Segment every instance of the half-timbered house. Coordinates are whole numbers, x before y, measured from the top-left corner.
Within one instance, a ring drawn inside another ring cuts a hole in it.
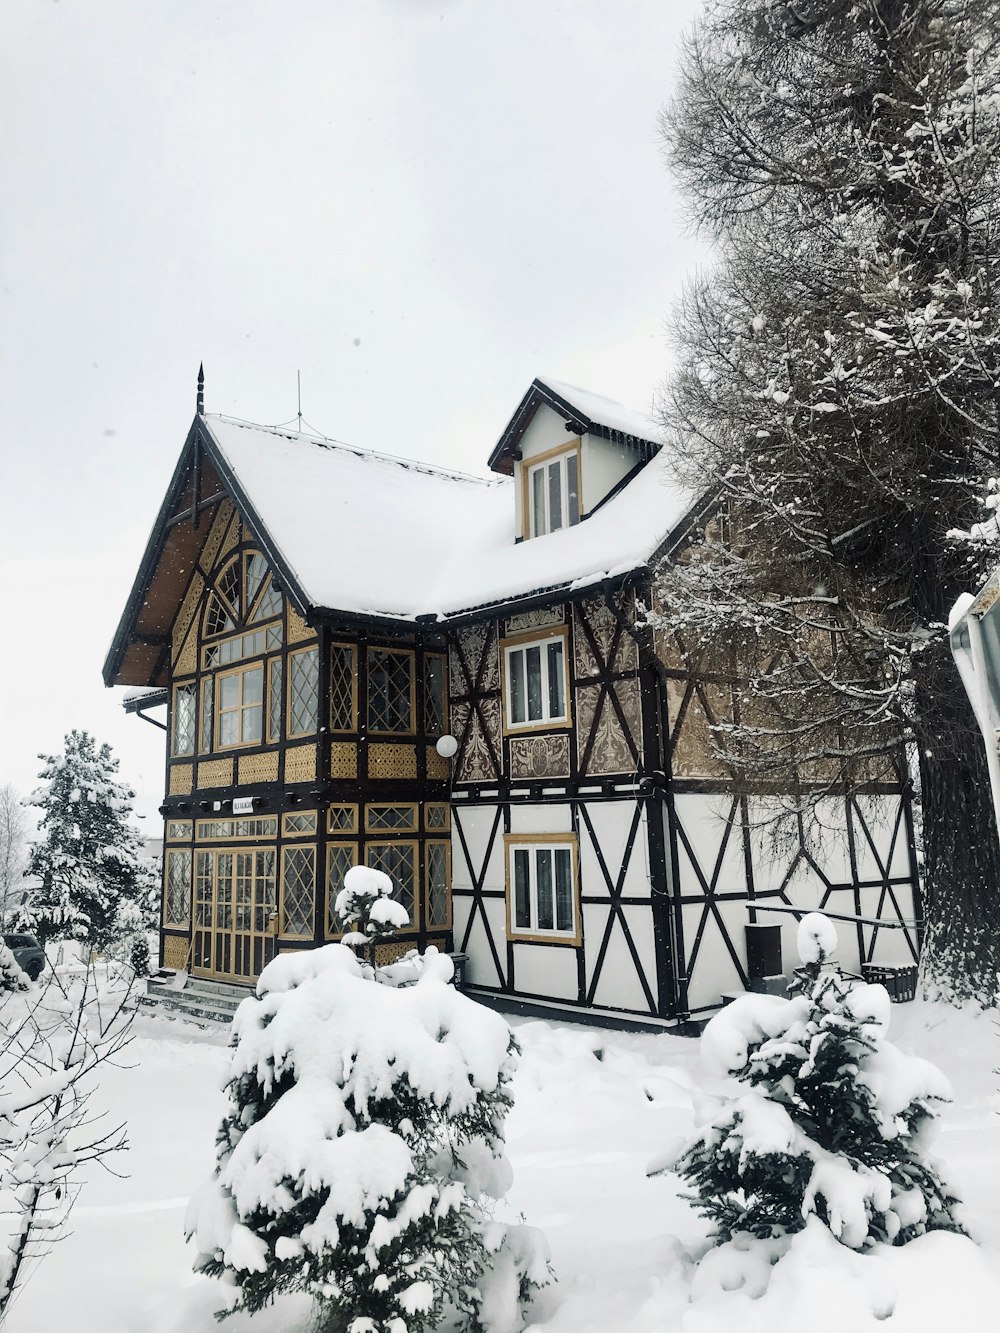
[[[388,871],[412,919],[396,950],[433,943],[466,955],[468,986],[487,997],[570,1012],[666,1023],[702,1013],[780,964],[754,960],[754,926],[788,927],[793,917],[766,908],[826,907],[843,915],[846,962],[910,962],[917,949],[913,840],[906,794],[890,781],[843,802],[830,821],[841,825],[821,863],[803,842],[780,857],[767,846],[754,813],[713,758],[708,736],[725,684],[696,678],[642,620],[655,562],[681,545],[698,506],[672,481],[650,420],[582,390],[537,378],[498,440],[487,480],[197,410],[105,665],[105,682],[143,688],[127,706],[144,714],[159,701],[168,707],[162,948],[164,963],[201,977],[249,985],[273,949],[300,950],[339,936],[332,905],[347,867],[361,862]]]

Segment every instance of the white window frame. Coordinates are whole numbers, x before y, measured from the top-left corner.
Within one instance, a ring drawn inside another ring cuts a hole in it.
[[[581,464],[579,448],[573,447],[554,456],[541,457],[536,463],[526,462],[527,478],[525,501],[527,505],[527,529],[530,537],[537,537],[578,524],[582,514],[581,491]],[[559,522],[554,525],[551,501],[550,471],[557,469],[559,481]],[[538,527],[534,495],[535,477],[543,473],[542,493],[543,527]],[[576,470],[576,511],[574,516],[570,506],[570,488],[568,478],[569,459],[574,459]]]
[[[507,835],[505,839],[507,886],[507,932],[509,940],[575,945],[581,944],[581,915],[579,889],[578,843],[573,834],[533,835]],[[569,857],[571,884],[571,922],[561,927],[557,926],[555,887],[555,855],[564,851]],[[540,926],[539,893],[539,857],[549,857],[551,866],[552,927]],[[527,857],[529,922],[525,925],[517,923],[517,859],[520,853]]]
[[[570,697],[568,637],[564,629],[557,633],[503,642],[504,682],[504,727],[509,732],[570,725]],[[528,684],[527,653],[534,648],[539,648],[541,706],[541,715],[536,718],[528,718]],[[557,714],[550,712],[550,696],[549,647],[557,641],[561,646],[562,670],[562,712]],[[523,679],[525,718],[515,722],[513,714],[513,689],[516,675]],[[523,654],[523,658],[516,660],[518,654]]]

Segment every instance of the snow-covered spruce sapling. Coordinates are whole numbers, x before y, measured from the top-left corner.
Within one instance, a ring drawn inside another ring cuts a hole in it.
[[[343,937],[343,944],[355,948],[367,949],[370,961],[374,964],[376,945],[392,938],[396,930],[405,928],[410,922],[409,914],[400,902],[392,898],[393,886],[391,878],[383,872],[366,866],[357,865],[350,868],[345,875],[344,886],[335,899],[335,911],[338,921],[351,928]]]
[[[260,1310],[282,1292],[307,1292],[315,1300],[320,1328],[347,1333],[425,1333],[438,1327],[516,1333],[532,1291],[549,1281],[547,1249],[539,1232],[492,1222],[488,1205],[507,1191],[512,1175],[503,1151],[504,1120],[511,1103],[510,1083],[518,1052],[506,1021],[453,988],[451,960],[429,948],[417,983],[400,989],[374,984],[370,969],[339,943],[273,960],[260,977],[255,995],[243,1002],[233,1020],[233,1054],[227,1087],[231,1103],[218,1133],[216,1173],[190,1205],[185,1229],[197,1241],[197,1270],[224,1279],[230,1296],[226,1312]]]
[[[903,1053],[886,1039],[891,1005],[885,987],[858,982],[828,964],[837,942],[835,927],[821,914],[810,914],[799,925],[798,940],[801,964],[789,999],[752,994],[739,997],[710,1020],[702,1037],[702,1059],[715,1074],[733,1076],[742,1087],[705,1125],[674,1164],[697,1208],[711,1220],[717,1244],[744,1232],[763,1239],[801,1231],[810,1215],[818,1217],[843,1244],[858,1250],[878,1241],[901,1244],[932,1229],[962,1231],[955,1212],[957,1203],[926,1152],[937,1107],[952,1096],[946,1078],[932,1063]]]

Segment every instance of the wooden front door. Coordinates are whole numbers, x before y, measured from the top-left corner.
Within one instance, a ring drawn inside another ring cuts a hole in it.
[[[271,923],[276,907],[276,851],[272,848],[236,848],[221,850],[198,850],[197,855],[193,972],[198,975],[236,982],[254,982],[269,958],[272,941]]]

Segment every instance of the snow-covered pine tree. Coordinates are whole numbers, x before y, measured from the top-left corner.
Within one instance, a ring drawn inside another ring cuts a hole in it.
[[[99,745],[89,733],[74,730],[66,736],[63,755],[43,757],[42,784],[30,801],[41,809],[40,837],[31,850],[27,873],[42,881],[27,905],[27,921],[43,943],[50,938],[74,938],[103,951],[119,937],[119,914],[125,905],[136,905],[149,878],[141,861],[141,837],[129,822],[134,792],[116,780],[118,764],[108,744]]]
[[[816,1215],[843,1244],[858,1250],[878,1241],[902,1244],[930,1230],[962,1231],[955,1215],[956,1202],[926,1153],[937,1106],[952,1096],[942,1072],[928,1062],[902,1053],[886,1039],[891,1005],[885,988],[848,978],[828,963],[837,941],[835,928],[821,914],[810,914],[799,925],[801,966],[790,998],[749,994],[737,998],[710,1021],[702,1036],[702,1058],[715,1074],[734,1076],[741,1090],[704,1125],[673,1167],[690,1188],[695,1206],[712,1221],[715,1242],[722,1244],[742,1232],[764,1239],[801,1231],[809,1216]]]
[[[398,989],[373,983],[370,970],[341,944],[274,959],[233,1019],[233,1055],[228,1084],[230,1104],[217,1137],[217,1172],[190,1205],[186,1226],[199,1251],[196,1269],[225,1279],[230,1295],[228,1310],[259,1310],[284,1291],[303,1291],[313,1296],[321,1326],[334,1333],[425,1333],[451,1318],[450,1328],[517,1333],[532,1292],[549,1281],[546,1245],[539,1233],[490,1221],[489,1203],[506,1192],[512,1176],[503,1151],[503,1131],[517,1049],[505,1020],[454,990],[449,958],[429,949],[416,984]]]
[[[948,540],[949,529],[969,529],[985,477],[995,471],[998,407],[1000,156],[1000,4],[930,0],[715,0],[686,46],[677,101],[664,117],[664,134],[692,215],[716,247],[717,263],[689,289],[677,319],[678,367],[663,404],[669,447],[695,488],[715,496],[722,527],[711,524],[660,580],[665,619],[696,671],[711,663],[742,678],[735,709],[714,732],[719,752],[748,786],[789,791],[793,817],[823,795],[850,791],[887,775],[900,739],[913,739],[923,801],[925,943],[922,976],[925,991],[995,1002],[1000,961],[1000,867],[981,740],[948,651],[945,624],[955,597],[976,584],[994,557]]]

